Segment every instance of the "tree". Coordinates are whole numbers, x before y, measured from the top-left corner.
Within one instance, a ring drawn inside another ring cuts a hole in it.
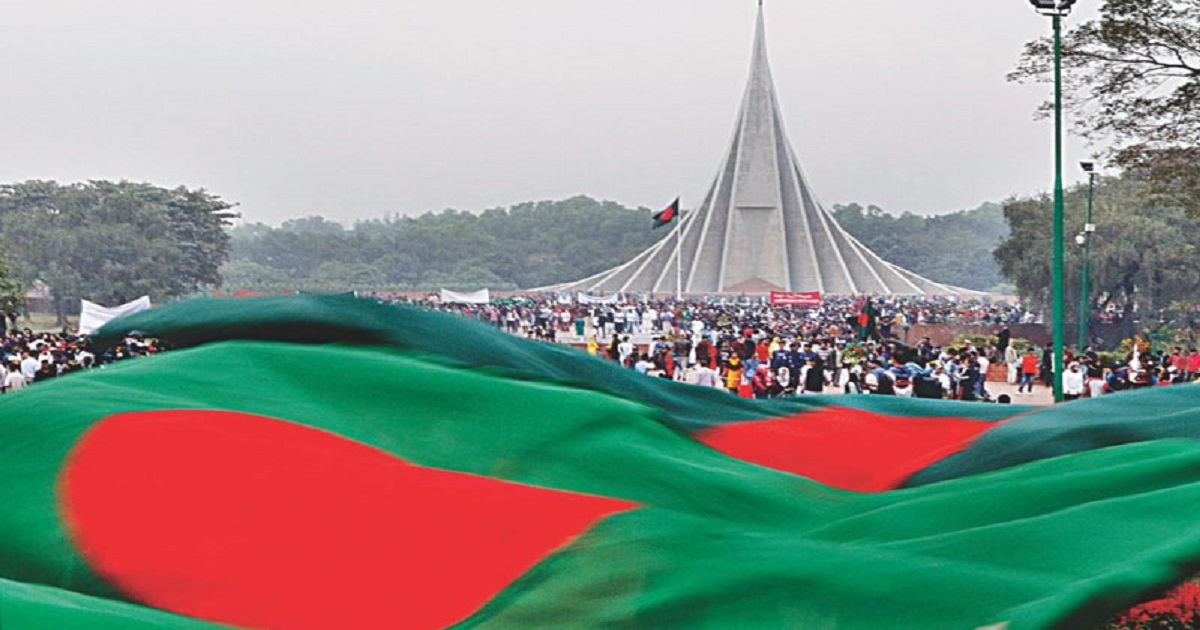
[[[1195,264],[1200,233],[1200,220],[1188,216],[1181,206],[1162,206],[1145,196],[1148,184],[1133,177],[1101,178],[1096,191],[1095,222],[1098,226],[1091,246],[1092,266],[1089,299],[1093,309],[1112,307],[1127,314],[1123,321],[1132,326],[1134,312],[1156,316],[1179,300],[1194,299],[1194,289],[1200,281],[1200,269]],[[1050,270],[1049,255],[1052,214],[1050,198],[1043,197],[1014,199],[1005,204],[1004,213],[1012,232],[994,252],[1003,272],[1016,286],[1024,299],[1044,307],[1049,302]],[[1078,297],[1082,252],[1078,247],[1069,247],[1066,252],[1065,295]],[[1083,225],[1087,186],[1072,188],[1067,195],[1068,225]],[[1078,317],[1078,299],[1067,299],[1068,319]]]
[[[234,216],[232,205],[202,190],[166,189],[142,183],[95,181],[84,184],[61,185],[54,182],[36,181],[0,186],[0,230],[7,240],[23,280],[41,280],[49,286],[55,302],[59,325],[65,322],[66,313],[74,311],[80,297],[107,304],[121,303],[146,294],[162,300],[183,295],[220,283],[220,265],[227,257],[229,237],[224,228]]]
[[[290,220],[275,228],[254,222],[231,229],[232,259],[226,267],[225,283],[232,289],[269,290],[285,285],[294,288],[322,287],[326,290],[358,288],[425,290],[445,287],[458,289],[536,287],[581,279],[625,262],[671,232],[652,230],[649,208],[630,209],[615,203],[579,196],[559,201],[524,202],[508,208],[491,208],[479,214],[449,210],[412,217],[394,217],[359,222],[349,229],[319,217]],[[976,209],[928,218],[908,213],[896,217],[875,206],[834,206],[834,216],[849,232],[886,259],[936,281],[978,290],[994,289],[1003,281],[991,251],[1008,232],[999,204],[985,204]]]
[[[1164,203],[1181,204],[1193,214],[1200,214],[1200,0],[1106,0],[1099,19],[1082,23],[1067,33],[1063,42],[1064,78],[1064,103],[1074,116],[1076,130],[1089,140],[1111,142],[1106,153],[1119,165],[1140,175],[1152,186],[1146,190]],[[1010,81],[1052,81],[1052,41],[1045,38],[1028,43],[1016,70],[1010,74]],[[1052,111],[1049,102],[1040,108],[1043,115]]]
[[[10,259],[5,248],[0,248],[0,328],[4,327],[4,319],[15,325],[18,315],[24,311],[25,305],[25,284],[16,272],[15,266]]]
[[[271,267],[243,259],[229,261],[223,264],[220,269],[223,285],[229,288],[260,292],[273,293],[297,288],[286,273]]]
[[[376,267],[363,263],[347,263],[335,261],[322,263],[300,287],[306,290],[324,292],[338,292],[350,290],[376,290],[385,288],[386,280],[383,273]]]
[[[496,289],[541,286],[582,278],[626,261],[668,233],[651,231],[650,211],[579,196],[565,200],[523,203],[509,208],[493,208],[478,214],[449,210],[412,217],[397,217],[357,222],[351,230],[316,216],[287,222],[275,229],[258,223],[232,229],[232,273],[227,279],[231,288],[261,290],[261,285],[243,273],[254,268],[234,263],[247,262],[284,273],[295,287],[325,286],[340,279],[359,288],[399,289],[478,288],[484,286]],[[379,275],[367,272],[364,265],[376,269]]]
[[[996,204],[985,204],[976,209],[935,216],[921,216],[909,213],[896,217],[873,205],[864,209],[860,204],[834,205],[832,212],[838,223],[852,235],[884,259],[935,281],[964,288],[984,291],[996,289],[1002,282],[999,268],[991,252],[1008,232],[1000,206]]]

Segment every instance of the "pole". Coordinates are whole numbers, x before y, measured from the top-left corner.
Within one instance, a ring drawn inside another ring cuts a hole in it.
[[[1084,262],[1081,280],[1078,344],[1080,352],[1084,351],[1088,345],[1088,329],[1090,313],[1089,280],[1091,263],[1090,256],[1090,247],[1093,230],[1092,222],[1093,218],[1094,185],[1096,176],[1095,172],[1089,172],[1089,180],[1087,214],[1084,229]]]
[[[1053,392],[1055,402],[1063,402],[1064,342],[1064,296],[1063,283],[1064,251],[1063,246],[1064,216],[1062,122],[1061,31],[1061,15],[1057,12],[1052,16],[1054,36],[1054,79],[1055,93],[1054,97],[1055,125],[1055,164],[1053,258],[1052,279],[1053,289],[1053,362],[1052,366]]]
[[[677,235],[675,253],[677,269],[677,280],[676,303],[681,302],[682,288],[682,270],[681,247],[683,224],[682,211],[677,221],[676,230]]]

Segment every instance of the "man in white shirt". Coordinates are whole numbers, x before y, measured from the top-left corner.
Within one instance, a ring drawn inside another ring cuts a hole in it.
[[[1072,362],[1063,376],[1063,394],[1064,400],[1070,401],[1080,398],[1084,392],[1085,386],[1085,375],[1078,362]]]
[[[41,362],[37,359],[31,356],[29,352],[26,351],[21,353],[22,358],[20,364],[20,372],[25,379],[26,383],[32,383],[36,376],[41,366]]]
[[[641,355],[635,365],[635,370],[639,373],[645,375],[655,366],[646,355]]]
[[[706,364],[701,364],[697,372],[696,381],[696,385],[704,387],[719,387],[719,378],[716,371]]]
[[[977,390],[977,395],[981,398],[985,399],[990,398],[990,394],[986,388],[987,377],[990,366],[990,362],[985,353],[979,353],[978,362],[980,373]]]
[[[75,355],[75,359],[79,364],[85,368],[93,367],[95,363],[95,355],[86,349],[80,349]]]
[[[642,328],[643,332],[651,332],[658,329],[659,320],[658,319],[659,315],[657,310],[653,308],[649,308],[643,315],[642,320],[643,326]]]
[[[3,387],[6,392],[10,392],[18,390],[22,388],[26,385],[26,381],[22,373],[18,364],[14,363],[5,376],[3,383]]]
[[[1007,378],[1007,383],[1012,384],[1017,383],[1020,369],[1020,356],[1014,345],[1010,344],[1005,349],[1004,356],[1004,360],[1008,367]]]
[[[630,340],[630,336],[625,336],[618,345],[619,360],[622,366],[627,366],[629,357],[635,352],[636,348]]]

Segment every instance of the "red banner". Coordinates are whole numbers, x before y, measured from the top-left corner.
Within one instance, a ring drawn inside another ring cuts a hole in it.
[[[822,297],[820,292],[786,292],[772,291],[770,294],[770,305],[777,305],[802,306],[820,306],[822,303]]]

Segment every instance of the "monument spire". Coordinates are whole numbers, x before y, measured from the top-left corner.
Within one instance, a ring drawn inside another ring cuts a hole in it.
[[[936,283],[885,261],[844,231],[820,204],[808,183],[785,133],[767,52],[764,13],[759,0],[749,74],[727,155],[701,203],[677,221],[671,234],[623,265],[583,280],[543,289],[618,292],[672,293],[680,283],[684,293],[760,293],[775,290],[840,293],[957,294],[965,291]]]

